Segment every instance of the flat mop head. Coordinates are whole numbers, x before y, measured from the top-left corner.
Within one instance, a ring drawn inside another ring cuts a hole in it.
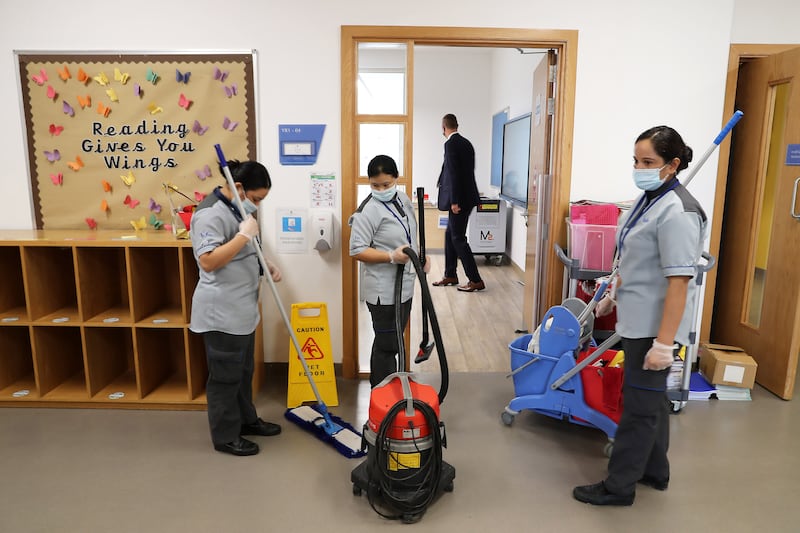
[[[327,412],[324,405],[319,404],[312,406],[302,406],[295,408],[287,409],[284,416],[288,420],[294,423],[303,429],[310,432],[322,441],[330,444],[341,454],[348,458],[358,458],[366,455],[366,451],[362,449],[362,436],[351,425],[340,418]]]

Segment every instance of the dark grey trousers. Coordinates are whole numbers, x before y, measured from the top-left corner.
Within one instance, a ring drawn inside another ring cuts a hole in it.
[[[637,481],[646,475],[661,480],[669,480],[670,471],[667,455],[669,444],[669,402],[666,392],[666,387],[669,368],[661,371],[648,371],[642,369],[644,357],[652,345],[653,338],[639,339],[623,339],[621,344],[625,354],[623,396],[623,413],[616,432],[612,453],[608,467],[608,476],[604,483],[609,492],[620,494],[633,494],[635,490]]]
[[[397,357],[399,350],[396,329],[394,305],[384,305],[366,303],[371,314],[374,334],[374,339],[372,347],[370,362],[370,383],[373,388],[389,375],[398,370]],[[403,331],[408,321],[411,309],[412,300],[401,303],[401,327]]]
[[[254,423],[257,419],[257,413],[252,401],[252,379],[254,368],[254,357],[255,333],[247,335],[233,335],[220,332],[205,332],[203,336],[206,351],[208,367],[208,377],[206,389],[208,416],[212,442],[216,445],[232,442],[238,438],[243,424]]]
[[[471,210],[463,210],[456,214],[450,211],[448,217],[448,223],[444,238],[445,250],[445,262],[444,277],[457,277],[457,260],[461,260],[462,266],[469,281],[476,282],[482,281],[478,269],[473,253],[466,237],[467,228],[470,215]]]

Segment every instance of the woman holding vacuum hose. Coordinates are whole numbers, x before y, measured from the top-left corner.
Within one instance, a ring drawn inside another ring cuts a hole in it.
[[[252,402],[252,379],[254,368],[255,329],[259,322],[259,293],[261,270],[258,258],[251,242],[258,235],[259,225],[253,215],[272,187],[268,170],[256,161],[228,161],[236,188],[233,192],[227,184],[217,188],[198,205],[191,219],[191,235],[194,254],[199,267],[199,280],[193,296],[190,330],[203,335],[208,365],[208,377],[206,391],[211,437],[215,450],[239,456],[256,455],[260,449],[257,444],[241,437],[245,435],[273,436],[281,432],[280,426],[260,419]],[[274,265],[267,263],[274,282],[280,281],[281,273]],[[243,202],[245,213],[240,213],[232,195],[236,193]]]
[[[370,361],[370,383],[373,388],[391,374],[397,371],[397,355],[399,350],[396,325],[396,313],[400,312],[400,323],[403,331],[408,323],[414,287],[415,273],[403,248],[410,247],[418,254],[417,223],[410,199],[404,192],[397,189],[396,184],[399,174],[395,161],[387,155],[378,155],[369,162],[367,170],[371,193],[351,218],[350,255],[365,264],[361,270],[360,290],[362,298],[366,300],[372,319],[374,335]],[[394,303],[395,281],[398,270],[397,264],[404,264],[401,301],[401,308],[397,310]],[[428,262],[425,266],[426,273],[430,267]]]
[[[662,491],[667,489],[670,475],[667,453],[669,442],[669,403],[666,391],[668,374],[678,348],[689,343],[690,321],[696,286],[689,283],[696,273],[706,231],[706,215],[696,199],[681,185],[676,176],[692,159],[692,151],[673,128],[659,125],[646,131],[637,138],[634,148],[633,180],[642,193],[631,210],[620,219],[617,232],[618,274],[611,290],[599,303],[595,311],[598,317],[608,313],[617,305],[617,330],[626,357],[623,392],[623,413],[616,433],[606,479],[596,484],[576,487],[573,492],[574,499],[596,505],[632,505],[637,482]]]

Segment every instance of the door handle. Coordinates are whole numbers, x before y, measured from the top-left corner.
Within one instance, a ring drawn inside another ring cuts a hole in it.
[[[796,219],[800,219],[800,214],[795,213],[795,207],[797,199],[798,185],[800,182],[800,176],[794,182],[793,193],[791,207],[791,216]]]

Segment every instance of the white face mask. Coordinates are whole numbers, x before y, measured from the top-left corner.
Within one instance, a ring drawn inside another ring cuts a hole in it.
[[[248,198],[246,196],[242,202],[246,214],[249,215],[254,213],[258,211],[258,207]]]
[[[666,164],[657,169],[636,169],[634,168],[632,173],[634,182],[639,189],[646,191],[650,191],[658,189],[663,183],[660,176],[660,171],[667,166]]]
[[[383,190],[379,191],[372,189],[371,193],[373,197],[380,201],[385,202],[391,201],[396,193],[396,185],[392,185],[392,186]]]

